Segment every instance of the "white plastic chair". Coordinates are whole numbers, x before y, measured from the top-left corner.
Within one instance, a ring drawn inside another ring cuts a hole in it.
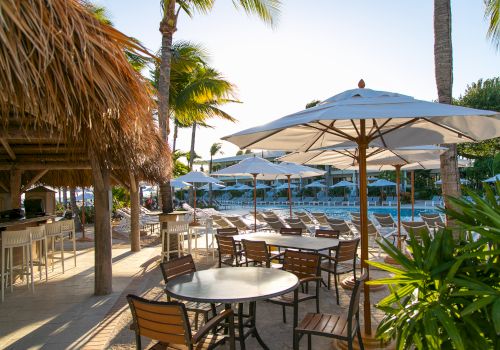
[[[45,224],[45,233],[48,241],[50,239],[51,251],[51,259],[52,271],[54,271],[54,264],[56,249],[56,241],[59,241],[60,247],[59,251],[60,257],[56,258],[60,259],[62,266],[62,270],[64,274],[64,239],[63,235],[61,231],[61,226],[60,222],[49,223]]]
[[[37,260],[33,259],[33,263],[38,267],[41,281],[42,277],[42,266],[46,267],[45,268],[45,278],[48,282],[48,268],[47,249],[48,247],[47,242],[47,238],[45,230],[45,225],[40,225],[42,226],[28,227],[27,229],[30,233],[32,242],[31,247],[33,247],[33,244],[38,245],[39,252]],[[43,260],[41,259],[43,254]]]
[[[2,303],[4,300],[4,295],[7,284],[6,276],[9,275],[11,292],[13,292],[13,278],[15,269],[13,257],[14,248],[22,248],[23,255],[23,259],[19,274],[27,276],[26,281],[29,289],[30,283],[30,277],[31,279],[31,288],[34,292],[33,269],[33,264],[31,244],[31,235],[29,230],[20,230],[16,231],[6,231],[2,232],[2,243],[1,250],[2,248],[1,277]]]
[[[74,265],[76,268],[76,232],[74,219],[69,219],[71,220],[63,220],[59,221],[59,222],[61,226],[61,232],[63,241],[62,244],[62,249],[64,252],[64,239],[67,239],[72,240],[73,247],[73,251]],[[63,263],[63,274],[64,272],[64,261]]]

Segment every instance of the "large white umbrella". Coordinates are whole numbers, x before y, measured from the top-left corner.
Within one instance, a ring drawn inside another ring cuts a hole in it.
[[[359,156],[361,230],[361,261],[363,270],[369,271],[367,263],[368,257],[368,235],[366,163],[367,147],[372,146],[394,149],[399,147],[449,143],[473,142],[500,136],[500,113],[417,100],[409,96],[388,92],[364,89],[364,82],[360,81],[357,89],[349,90],[334,96],[314,107],[278,119],[264,125],[244,130],[222,139],[233,143],[242,148],[250,148],[291,151],[305,151],[334,146],[348,141],[358,148]],[[366,333],[371,334],[371,311],[369,285],[364,287],[364,316]]]
[[[496,174],[496,175],[481,182],[489,183],[493,183],[497,181],[500,181],[500,174]]]
[[[170,185],[171,187],[181,189],[179,188],[191,187],[191,184],[188,183],[184,181],[180,181],[176,179],[172,179],[171,181],[170,179]]]
[[[305,186],[307,188],[324,188],[328,187],[328,186],[318,181],[315,181]]]
[[[192,225],[196,225],[196,183],[217,183],[221,182],[217,179],[209,176],[202,172],[198,171],[192,171],[190,172],[175,179],[175,180],[184,182],[189,183],[193,185],[193,221]]]
[[[278,185],[274,188],[277,190],[281,190],[289,189],[296,189],[297,187],[297,185],[293,184],[283,183]]]
[[[276,176],[279,175],[287,176],[287,171],[279,166],[262,158],[254,156],[244,159],[238,163],[215,172],[211,175],[218,176],[245,176],[250,175],[253,177],[254,189],[254,229],[256,230],[257,225],[256,220],[256,214],[257,202],[256,195],[257,177],[263,174]]]
[[[212,183],[212,190],[221,190],[226,188],[226,186],[221,184],[216,183]],[[208,191],[210,188],[209,184],[206,184],[199,188],[200,189],[206,191]]]
[[[344,180],[341,181],[336,183],[329,187],[331,187],[331,188],[348,187],[352,187],[357,186],[354,183]]]
[[[384,179],[380,179],[376,181],[367,185],[370,187],[387,187],[396,186],[398,185],[394,182]]]
[[[268,189],[272,187],[261,183],[258,183],[256,186],[256,188],[257,190],[262,189]]]

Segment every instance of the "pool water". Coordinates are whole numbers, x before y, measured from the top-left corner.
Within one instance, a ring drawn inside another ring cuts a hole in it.
[[[352,212],[359,212],[359,207],[337,207],[333,208],[329,207],[313,206],[299,206],[291,209],[297,211],[320,212],[324,213],[328,216],[346,219],[351,219],[350,214]],[[371,219],[374,213],[381,214],[390,214],[395,220],[397,217],[397,208],[389,207],[374,207],[368,209],[368,214]],[[263,206],[258,206],[258,210],[269,210],[271,209],[283,216],[288,217],[289,215],[289,207]],[[414,212],[415,214],[415,221],[421,221],[419,214],[422,213],[435,214],[440,212],[433,208],[415,208]],[[402,221],[411,221],[411,208],[401,208],[401,217]]]

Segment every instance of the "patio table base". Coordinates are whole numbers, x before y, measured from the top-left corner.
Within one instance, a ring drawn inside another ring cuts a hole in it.
[[[375,338],[376,331],[377,330],[373,329],[370,335],[366,335],[363,325],[361,327],[361,334],[362,336],[364,349],[379,350],[390,350],[395,349],[394,342],[385,343]],[[331,344],[331,349],[335,349],[348,350],[348,342],[335,339]],[[356,339],[353,343],[353,350],[360,350],[359,344]]]

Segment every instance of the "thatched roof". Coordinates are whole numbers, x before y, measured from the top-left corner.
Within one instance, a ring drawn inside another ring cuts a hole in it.
[[[111,164],[115,168],[131,170],[143,178],[154,181],[162,180],[168,170],[167,163],[168,150],[152,120],[151,111],[154,106],[151,87],[142,76],[133,70],[124,53],[125,48],[133,52],[144,54],[145,50],[133,40],[110,26],[100,23],[78,0],[2,0],[0,6],[0,112],[2,151],[0,155],[0,170],[5,170],[12,166],[29,170],[36,170],[36,163],[51,164],[73,162],[84,168],[90,151],[104,163]],[[59,180],[66,176],[86,177],[78,171],[69,171],[59,175]],[[50,178],[51,169],[44,177]],[[52,180],[58,177],[52,173]]]

